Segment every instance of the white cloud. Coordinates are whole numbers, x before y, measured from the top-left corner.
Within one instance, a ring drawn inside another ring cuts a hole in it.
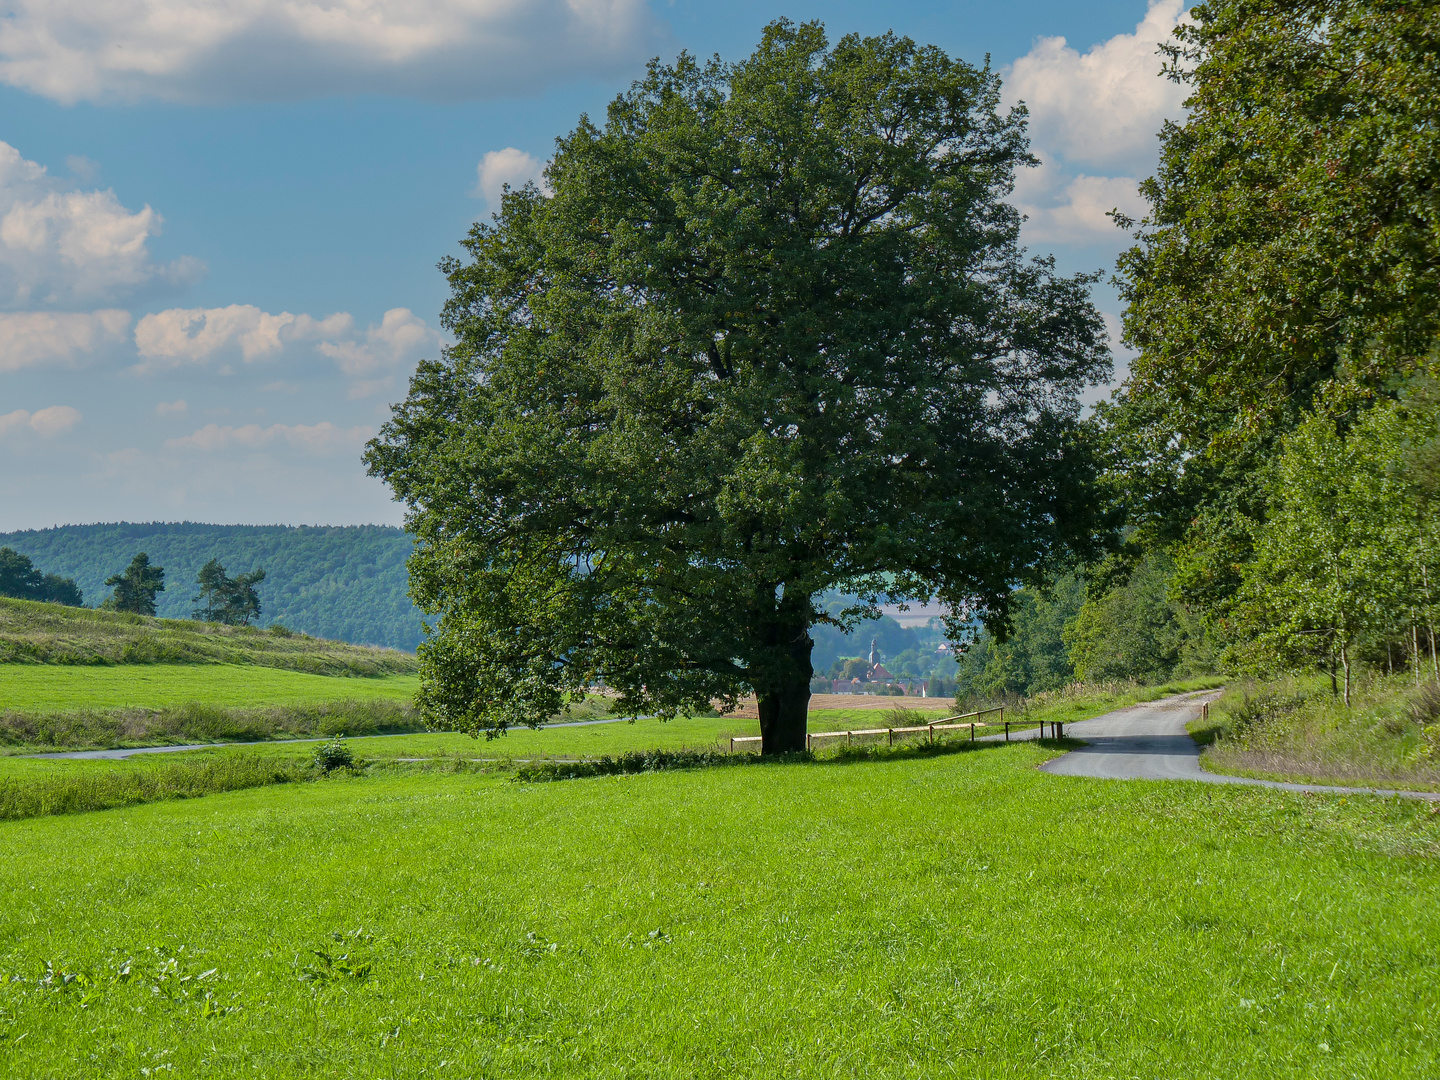
[[[90,313],[61,313],[37,312],[0,313],[0,372],[9,372],[31,367],[72,363],[80,353],[92,353],[104,345],[120,343],[130,322],[129,312],[116,309],[107,309]]]
[[[283,312],[271,315],[252,305],[233,304],[223,308],[201,309],[170,309],[144,316],[136,326],[135,343],[142,361],[134,370],[145,375],[170,368],[204,363],[218,356],[236,354],[247,363],[278,354],[287,344],[348,333],[354,325],[350,315],[338,312],[320,319]]]
[[[356,333],[353,317],[344,311],[321,318],[286,312],[271,314],[251,305],[232,305],[220,309],[171,309],[144,316],[135,327],[135,344],[141,360],[131,371],[143,375],[235,357],[248,363],[273,358],[299,345],[312,345],[314,352],[333,360],[343,375],[352,380],[348,395],[354,399],[393,388],[398,374],[414,364],[425,350],[440,347],[440,335],[406,307],[387,310],[379,324],[370,324],[363,333]],[[282,381],[267,384],[265,389],[292,390],[294,385]],[[231,373],[228,366],[216,369],[223,374]]]
[[[316,347],[320,353],[333,359],[344,374],[351,377],[372,376],[384,371],[396,369],[417,358],[417,354],[428,346],[438,345],[439,335],[407,308],[394,308],[385,313],[380,324],[370,324],[362,340],[323,341]]]
[[[157,416],[184,415],[188,410],[188,404],[184,399],[180,399],[174,402],[163,402],[157,403],[154,410]]]
[[[484,198],[492,211],[499,211],[504,187],[508,185],[516,190],[532,179],[544,190],[548,190],[541,175],[545,164],[530,154],[509,146],[501,150],[487,152],[477,166],[477,182],[472,194]]]
[[[53,437],[74,428],[82,419],[81,413],[71,406],[51,406],[31,413],[23,409],[0,415],[0,436],[27,428],[43,437]]]
[[[203,273],[203,264],[188,257],[163,265],[151,261],[148,238],[159,233],[163,219],[149,205],[134,213],[121,204],[112,190],[79,191],[51,177],[43,166],[23,158],[15,148],[0,140],[0,308],[78,307],[111,302],[159,285],[177,285],[193,281]]]
[[[1025,238],[1026,242],[1125,245],[1130,242],[1128,234],[1106,215],[1114,208],[1133,217],[1141,217],[1148,208],[1133,177],[1067,176],[1043,158],[1041,166],[1016,178],[1015,204],[1026,215]]]
[[[10,0],[0,26],[0,81],[61,101],[151,98],[184,102],[289,99],[350,94],[397,94],[429,98],[462,99],[530,92],[554,80],[625,73],[654,52],[661,39],[659,24],[643,0],[311,0],[58,0]]]
[[[276,424],[265,427],[254,424],[239,426],[222,426],[211,423],[187,436],[165,441],[166,449],[214,452],[235,449],[262,450],[278,445],[285,445],[309,454],[319,455],[357,449],[374,434],[374,429],[362,426],[341,428],[327,421],[312,425],[293,425]]]
[[[1182,0],[1151,0],[1146,16],[1133,34],[1118,35],[1082,54],[1068,45],[1063,37],[1043,38],[1004,72],[1007,100],[1024,100],[1029,107],[1031,135],[1036,146],[1073,164],[1113,172],[1148,171],[1154,163],[1163,120],[1180,118],[1186,89],[1160,76],[1162,59],[1157,53],[1157,44],[1170,39],[1174,27],[1184,16]]]

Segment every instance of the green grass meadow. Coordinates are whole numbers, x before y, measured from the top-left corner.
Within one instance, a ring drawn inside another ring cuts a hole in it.
[[[1440,818],[1413,802],[1308,797],[1270,791],[1052,777],[1034,769],[1053,749],[1015,743],[938,757],[688,771],[529,785],[499,775],[384,772],[80,815],[0,823],[0,1075],[22,1077],[719,1077],[1433,1077],[1438,1070]]]
[[[418,686],[418,675],[396,675],[369,678],[335,677],[274,668],[223,664],[141,664],[95,667],[44,665],[0,664],[0,709],[33,712],[57,712],[78,709],[163,708],[195,703],[219,707],[244,707],[312,704],[336,700],[411,699]]]

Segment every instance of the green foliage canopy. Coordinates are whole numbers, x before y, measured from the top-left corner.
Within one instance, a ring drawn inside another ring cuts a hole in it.
[[[1414,398],[1379,403],[1347,426],[1345,417],[1321,411],[1288,435],[1270,476],[1271,506],[1266,521],[1252,524],[1255,557],[1246,569],[1233,609],[1243,631],[1237,651],[1241,660],[1278,660],[1282,666],[1320,666],[1344,671],[1344,700],[1350,704],[1353,669],[1362,648],[1391,637],[1410,640],[1419,669],[1417,633],[1422,625],[1433,634],[1440,580],[1435,537],[1440,536],[1440,509],[1414,468],[1416,453],[1434,438],[1436,414],[1433,404]]]
[[[458,340],[441,360],[423,363],[366,460],[410,507],[412,595],[440,621],[423,650],[423,708],[441,726],[492,732],[552,715],[564,695],[602,677],[628,710],[666,713],[757,693],[766,752],[803,747],[816,597],[835,588],[865,601],[834,620],[849,626],[882,594],[947,601],[959,636],[972,612],[998,624],[1008,612],[1013,586],[1094,537],[1088,458],[1076,435],[1077,393],[1110,370],[1102,321],[1088,299],[1089,276],[1058,277],[1050,260],[1027,260],[1017,243],[1020,216],[1006,203],[1015,169],[1031,165],[1020,112],[1001,115],[996,76],[904,39],[846,37],[830,48],[819,24],[768,26],[757,52],[739,64],[653,63],[646,78],[611,103],[603,129],[586,120],[559,142],[542,191],[509,192],[494,223],[477,225],[464,243],[471,260],[444,262],[453,292],[443,318]]]
[[[141,552],[136,555],[123,573],[112,575],[106,579],[105,585],[114,587],[113,594],[101,605],[106,609],[134,614],[154,616],[156,612],[156,597],[158,593],[165,591],[163,567],[150,565],[148,554]]]
[[[1077,679],[1089,683],[1123,679],[1155,684],[1179,676],[1214,671],[1217,663],[1201,622],[1186,605],[1172,599],[1169,594],[1175,567],[1170,559],[1153,552],[1137,564],[1123,581],[1097,582],[1075,618],[1064,630],[1063,637]]]
[[[231,625],[249,625],[252,619],[258,619],[261,612],[261,603],[256,586],[266,578],[264,568],[258,568],[234,578],[227,576],[224,566],[216,559],[212,559],[202,567],[197,576],[200,591],[192,600],[200,605],[191,616],[198,620],[225,623]]]
[[[80,606],[82,602],[82,592],[73,580],[53,573],[45,574],[35,568],[30,558],[7,547],[0,547],[0,595],[5,597],[58,603],[70,606]]]
[[[1187,595],[1212,606],[1235,594],[1251,552],[1248,521],[1263,521],[1268,503],[1264,467],[1323,390],[1332,383],[1387,394],[1433,352],[1440,323],[1440,127],[1440,27],[1432,5],[1375,0],[1211,0],[1195,7],[1169,47],[1170,74],[1191,87],[1188,119],[1164,130],[1159,171],[1141,187],[1151,206],[1137,243],[1121,260],[1127,341],[1139,349],[1118,409],[1104,410],[1113,431],[1122,486],[1142,543],[1187,541],[1180,577]]]

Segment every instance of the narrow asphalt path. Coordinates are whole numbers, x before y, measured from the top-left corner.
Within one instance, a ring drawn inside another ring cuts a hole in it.
[[[1085,741],[1084,745],[1042,765],[1041,770],[1056,775],[1112,779],[1185,780],[1206,783],[1257,786],[1298,792],[1381,795],[1440,801],[1440,793],[1280,782],[1211,773],[1200,767],[1200,748],[1186,731],[1186,724],[1199,717],[1201,704],[1218,697],[1221,691],[1213,690],[1173,696],[1121,709],[1093,719],[1065,725],[1065,736]],[[1012,733],[1011,738],[1037,738],[1039,732]]]
[[[249,742],[227,742],[123,748],[24,755],[31,758],[84,760],[89,759],[119,760],[142,754],[180,752],[236,746],[276,745],[299,744],[328,741],[327,737],[283,740],[265,740]],[[541,729],[558,727],[564,728],[629,722],[627,717],[578,721],[560,722],[540,725]],[[421,731],[372,736],[355,736],[355,738],[381,738],[431,734]],[[410,761],[427,759],[399,759]]]

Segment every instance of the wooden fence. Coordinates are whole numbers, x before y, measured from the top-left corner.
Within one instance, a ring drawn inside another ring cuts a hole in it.
[[[806,733],[806,749],[812,749],[816,740],[845,737],[847,747],[851,745],[853,737],[887,735],[887,744],[893,746],[895,735],[927,733],[929,743],[934,743],[935,732],[969,729],[970,741],[975,741],[975,728],[998,726],[1003,727],[1005,740],[1010,741],[1010,725],[1026,721],[1007,721],[1004,717],[1004,706],[941,719],[935,722],[916,726],[879,728],[842,731]],[[737,745],[762,742],[763,736],[731,737],[730,749],[733,754]],[[1063,722],[1049,722],[1053,737],[1063,737]],[[984,722],[977,718],[997,712],[1000,716],[996,721]],[[1041,720],[1040,726],[1042,738],[1046,722]]]

